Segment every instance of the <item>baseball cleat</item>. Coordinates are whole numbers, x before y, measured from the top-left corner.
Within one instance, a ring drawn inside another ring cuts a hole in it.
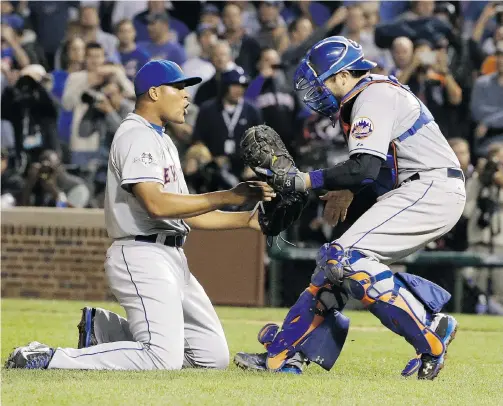
[[[94,320],[96,309],[89,307],[84,307],[82,310],[82,315],[81,320],[77,327],[79,332],[78,349],[87,348],[98,344],[94,332]]]
[[[20,368],[25,369],[46,369],[54,353],[55,350],[44,344],[35,341],[25,346],[16,348],[9,356],[5,364],[6,369]]]
[[[440,318],[434,332],[441,338],[444,345],[444,351],[441,355],[436,357],[429,354],[422,354],[421,359],[421,365],[418,371],[418,379],[431,380],[437,377],[439,373],[444,366],[445,361],[449,344],[454,340],[457,330],[458,324],[456,319],[452,316],[439,313],[435,318]]]
[[[240,368],[245,370],[258,371],[269,371],[266,366],[267,353],[259,353],[253,354],[241,352],[235,355],[234,359],[234,363]],[[274,372],[297,374],[302,374],[302,369],[298,367],[293,365],[285,364],[282,368]]]

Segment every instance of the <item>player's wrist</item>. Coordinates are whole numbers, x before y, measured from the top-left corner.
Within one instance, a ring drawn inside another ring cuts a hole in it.
[[[310,171],[307,175],[308,181],[310,188],[315,189],[320,189],[324,187],[324,175],[323,170],[313,170],[315,171]]]

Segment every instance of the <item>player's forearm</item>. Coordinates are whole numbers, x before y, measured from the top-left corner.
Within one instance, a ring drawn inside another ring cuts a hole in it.
[[[185,220],[191,228],[207,230],[227,230],[244,228],[248,228],[250,219],[251,212],[225,212],[216,210],[216,211],[209,212],[198,216],[187,218]]]
[[[380,171],[382,160],[376,156],[368,154],[361,154],[357,156],[353,156],[348,160],[331,168],[323,169],[309,172],[307,185],[314,189],[320,189],[337,190],[348,189],[352,190],[359,188],[375,181]]]
[[[159,218],[186,218],[198,216],[221,208],[227,205],[232,205],[236,204],[228,191],[219,191],[210,193],[195,195],[180,194],[161,192],[153,197],[142,199],[147,210],[151,216]]]

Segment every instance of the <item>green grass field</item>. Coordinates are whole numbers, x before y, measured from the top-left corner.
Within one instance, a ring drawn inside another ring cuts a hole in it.
[[[398,405],[502,405],[503,359],[503,319],[491,317],[459,316],[460,327],[456,339],[451,346],[446,366],[438,378],[433,382],[402,378],[399,373],[413,353],[411,347],[401,338],[384,329],[373,316],[365,312],[348,312],[352,325],[348,340],[339,361],[331,372],[327,372],[312,363],[302,376],[267,373],[251,373],[240,370],[233,365],[226,371],[193,370],[150,372],[31,371],[2,370],[2,405],[259,405],[367,405],[383,403]],[[84,303],[28,300],[2,300],[2,365],[14,346],[22,345],[34,340],[55,346],[72,347],[76,345],[78,320]],[[261,351],[256,338],[257,330],[267,321],[281,321],[286,309],[256,309],[219,307],[218,312],[224,327],[232,355],[238,351]],[[124,313],[116,304],[94,304]]]

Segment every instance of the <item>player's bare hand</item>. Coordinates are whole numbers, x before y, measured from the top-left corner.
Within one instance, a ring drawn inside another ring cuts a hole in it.
[[[319,198],[327,202],[325,207],[324,214],[324,218],[329,224],[333,226],[337,225],[340,220],[342,222],[346,220],[347,210],[351,203],[353,199],[354,195],[350,190],[342,190],[338,191],[331,191],[324,195]]]
[[[230,190],[231,196],[231,200],[233,205],[241,205],[247,202],[269,201],[276,196],[274,190],[266,182],[252,181],[239,183],[237,186]]]
[[[248,226],[250,228],[259,231],[261,231],[261,228],[258,219],[258,210],[254,210],[256,211],[249,217]]]

